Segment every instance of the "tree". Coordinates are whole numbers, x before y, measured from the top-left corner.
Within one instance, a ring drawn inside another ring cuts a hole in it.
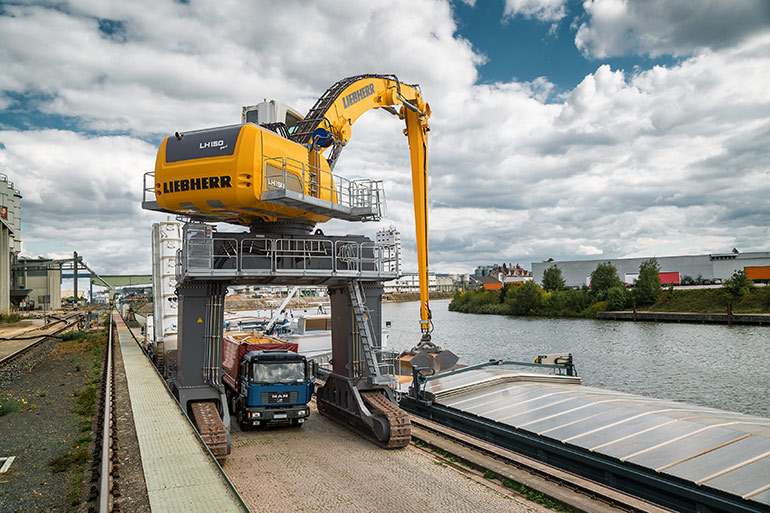
[[[508,306],[510,313],[516,315],[522,315],[535,314],[542,305],[544,292],[534,281],[528,279],[522,286],[518,286],[509,290],[505,301]]]
[[[609,262],[605,264],[599,264],[595,270],[591,273],[591,290],[602,299],[603,299],[609,289],[613,287],[622,287],[623,284],[618,276],[617,268]]]
[[[734,298],[738,299],[749,294],[750,290],[754,285],[753,282],[746,277],[744,270],[738,270],[733,273],[732,277],[723,284],[723,285]]]
[[[660,270],[659,265],[654,257],[641,263],[639,270],[639,277],[634,287],[634,295],[637,303],[646,305],[653,304],[662,290],[660,278],[659,274]]]
[[[553,265],[544,271],[542,280],[543,288],[547,291],[556,291],[563,290],[566,284],[561,271],[562,270],[555,265]]]

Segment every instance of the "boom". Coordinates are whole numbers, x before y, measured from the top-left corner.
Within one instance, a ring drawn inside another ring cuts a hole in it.
[[[318,161],[319,153],[331,146],[333,151],[326,159],[332,169],[342,149],[350,141],[352,124],[369,109],[383,108],[405,120],[410,151],[420,292],[420,327],[424,335],[429,335],[431,314],[429,306],[428,270],[427,153],[427,133],[430,129],[428,122],[431,114],[430,106],[424,101],[417,85],[402,84],[394,75],[361,75],[341,80],[326,91],[298,125],[292,140],[310,146],[310,165]],[[401,110],[397,111],[393,107],[399,105]]]

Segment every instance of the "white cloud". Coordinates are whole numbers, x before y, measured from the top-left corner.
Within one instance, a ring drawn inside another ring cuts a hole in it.
[[[575,40],[576,45],[584,55],[595,58],[602,58],[625,55],[629,53],[657,57],[661,55],[688,56],[703,50],[724,48],[738,44],[751,34],[766,30],[770,24],[770,4],[765,0],[735,0],[728,2],[717,0],[697,0],[674,2],[663,0],[654,0],[641,2],[624,0],[585,0],[583,6],[588,17],[587,21],[580,24]]]
[[[87,135],[70,130],[0,130],[0,167],[23,191],[23,246],[31,255],[80,253],[100,272],[148,272],[150,224],[164,217],[140,210],[142,174],[152,169],[159,134],[238,122],[241,106],[274,97],[306,111],[328,86],[343,77],[365,72],[395,72],[406,82],[419,82],[434,111],[430,132],[431,268],[439,272],[468,271],[483,263],[567,259],[597,251],[608,257],[653,252],[697,253],[738,249],[768,249],[770,213],[765,207],[770,188],[766,147],[770,147],[770,37],[766,32],[695,54],[673,66],[659,66],[646,71],[618,70],[601,64],[576,87],[553,99],[554,85],[545,77],[526,83],[476,84],[479,57],[468,42],[458,37],[448,2],[402,2],[384,7],[341,2],[323,6],[298,2],[250,4],[240,17],[230,16],[241,4],[225,0],[213,11],[193,1],[189,6],[174,2],[72,3],[60,11],[37,6],[6,7],[0,22],[0,92],[40,98],[35,105],[43,112],[71,117],[80,130],[100,130],[109,135]],[[371,112],[359,120],[335,171],[350,177],[366,176],[385,180],[389,216],[379,224],[355,225],[334,221],[323,227],[325,233],[374,233],[379,226],[395,223],[402,232],[407,268],[415,267],[408,149],[400,120],[383,112]],[[627,17],[629,7],[591,1],[586,28],[598,30],[600,20]],[[125,44],[100,33],[97,17],[122,21]],[[598,32],[584,43],[594,53],[612,35]],[[314,21],[294,31],[299,14]],[[57,45],[49,44],[51,31],[57,34]]]
[[[544,22],[550,22],[559,21],[567,15],[566,0],[505,0],[504,16],[513,18],[518,15],[528,18],[534,18]]]
[[[604,252],[600,249],[590,245],[580,245],[577,250],[577,254],[582,255],[600,255]]]

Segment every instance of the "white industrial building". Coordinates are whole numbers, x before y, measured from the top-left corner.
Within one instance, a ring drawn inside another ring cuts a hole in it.
[[[12,290],[11,269],[17,258],[21,248],[20,202],[22,197],[20,191],[15,188],[6,175],[0,173],[0,313],[6,314],[10,311]]]
[[[770,252],[741,252],[734,250],[729,253],[698,255],[674,256],[655,257],[659,266],[661,273],[679,273],[682,278],[686,276],[704,281],[726,280],[732,277],[734,272],[744,270],[748,267],[758,267],[770,265]],[[581,286],[590,282],[590,276],[599,264],[610,263],[616,267],[620,281],[626,282],[626,276],[633,276],[639,272],[640,265],[651,257],[642,258],[610,258],[592,260],[572,261],[556,261],[532,262],[532,272],[534,280],[541,285],[545,269],[555,265],[560,269],[567,287]]]
[[[419,278],[418,273],[403,273],[398,279],[387,281],[383,283],[385,293],[419,293]],[[429,291],[437,291],[437,277],[435,273],[429,271],[428,280],[428,285]]]

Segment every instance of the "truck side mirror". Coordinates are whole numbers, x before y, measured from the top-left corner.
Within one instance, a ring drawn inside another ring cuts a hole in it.
[[[317,364],[318,363],[313,360],[310,360],[306,361],[306,375],[307,375],[309,379],[314,380],[317,373]]]

